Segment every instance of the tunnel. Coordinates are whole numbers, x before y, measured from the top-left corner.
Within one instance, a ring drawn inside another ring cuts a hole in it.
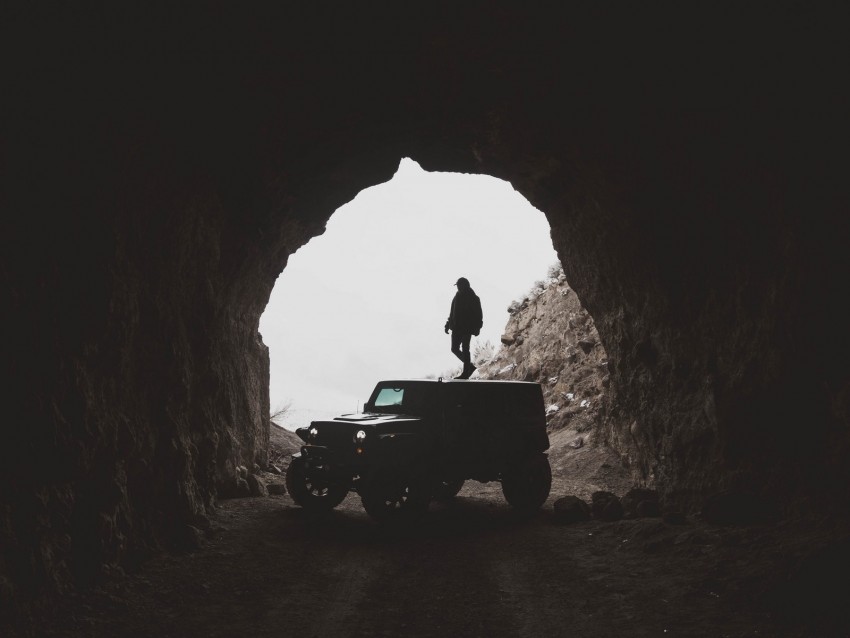
[[[506,180],[546,216],[566,277],[594,319],[609,357],[611,399],[603,436],[634,472],[635,485],[655,485],[667,501],[693,511],[711,494],[729,490],[750,493],[786,516],[847,508],[849,402],[846,291],[850,276],[847,179],[848,103],[843,31],[828,5],[758,4],[736,7],[662,5],[533,10],[506,3],[369,8],[327,5],[296,8],[239,7],[220,2],[203,11],[121,13],[120,9],[12,12],[3,28],[5,81],[2,126],[5,422],[0,450],[0,588],[4,604],[95,581],[106,565],[137,565],[155,547],[178,547],[192,518],[210,514],[233,483],[237,466],[267,463],[269,354],[258,333],[259,318],[289,255],[319,233],[332,213],[363,189],[390,179],[404,156],[428,170],[486,174]]]

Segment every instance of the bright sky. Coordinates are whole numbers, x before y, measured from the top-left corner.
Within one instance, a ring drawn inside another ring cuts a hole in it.
[[[271,352],[271,411],[287,403],[292,404],[284,423],[290,430],[316,420],[359,410],[378,380],[449,374],[461,365],[450,351],[450,337],[443,330],[456,289],[453,282],[464,275],[482,301],[484,324],[479,339],[497,345],[509,317],[506,310],[511,301],[522,297],[538,281],[546,278],[548,267],[557,261],[546,218],[505,181],[482,175],[426,172],[411,159],[403,159],[393,180],[364,190],[332,215],[323,233],[294,253],[277,281],[260,323],[260,332]]]

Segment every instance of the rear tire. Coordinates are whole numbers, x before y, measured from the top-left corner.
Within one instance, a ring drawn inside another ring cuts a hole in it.
[[[301,458],[294,458],[286,472],[285,481],[287,491],[296,504],[307,510],[316,511],[326,511],[334,508],[343,501],[349,490],[349,482],[329,481],[322,478],[321,472],[307,473],[305,461]]]
[[[503,493],[508,503],[517,510],[528,512],[539,509],[549,496],[552,480],[551,469],[547,456],[543,454],[536,454],[515,465],[503,474],[502,481],[502,487]]]
[[[409,521],[419,518],[427,511],[430,500],[430,494],[425,481],[418,479],[405,478],[393,472],[383,471],[375,474],[366,481],[365,485],[360,488],[360,493],[363,506],[368,515],[374,520],[379,522],[396,521]]]

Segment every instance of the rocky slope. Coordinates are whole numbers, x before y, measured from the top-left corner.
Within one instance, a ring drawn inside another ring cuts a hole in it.
[[[502,336],[502,346],[489,361],[479,361],[479,376],[486,379],[509,379],[538,382],[542,385],[550,432],[570,428],[591,434],[596,423],[604,416],[608,383],[607,355],[601,343],[592,318],[584,308],[561,272],[557,277],[537,286],[520,302],[515,302],[509,309],[510,317]]]
[[[473,378],[532,381],[540,383],[543,390],[550,441],[549,458],[556,480],[553,484],[553,497],[569,495],[589,500],[595,490],[610,490],[621,496],[636,484],[652,483],[630,469],[628,456],[609,447],[603,426],[608,406],[607,392],[609,381],[606,352],[601,343],[592,318],[569,285],[560,269],[547,282],[538,282],[525,298],[509,307],[510,317],[502,336],[502,346],[492,356],[477,359],[478,371]]]

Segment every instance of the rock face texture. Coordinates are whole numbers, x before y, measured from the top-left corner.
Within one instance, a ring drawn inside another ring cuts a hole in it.
[[[509,309],[510,317],[502,336],[502,344],[490,362],[477,362],[479,377],[490,379],[507,379],[538,382],[542,386],[549,430],[554,431],[569,427],[578,434],[591,433],[597,442],[604,443],[604,424],[608,406],[606,389],[609,385],[608,360],[593,321],[562,274],[536,287],[519,302],[515,302]],[[640,476],[641,480],[651,480],[652,476]]]
[[[318,233],[332,212],[362,189],[388,179],[405,155],[431,170],[485,173],[508,180],[547,216],[568,281],[592,316],[608,358],[610,403],[605,437],[653,474],[666,497],[691,502],[711,490],[741,487],[801,504],[816,497],[846,504],[850,343],[846,335],[848,102],[842,21],[825,5],[746,5],[732,15],[711,6],[534,11],[501,4],[373,8],[314,5],[272,9],[218,3],[202,13],[10,10],[2,22],[4,96],[0,121],[5,425],[0,443],[0,581],[4,603],[95,578],[105,565],[131,564],[152,544],[167,543],[234,485],[236,466],[264,466],[268,442],[267,352],[257,332],[259,317],[289,254]]]

